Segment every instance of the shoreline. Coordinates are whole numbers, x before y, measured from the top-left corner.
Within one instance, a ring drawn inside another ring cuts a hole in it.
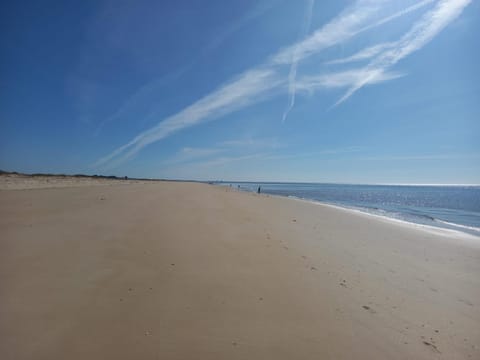
[[[361,206],[351,206],[326,202],[319,200],[298,197],[293,195],[284,195],[265,193],[260,194],[274,197],[278,197],[301,201],[341,209],[352,212],[374,217],[382,220],[414,227],[435,233],[454,236],[460,238],[480,240],[480,228],[446,221],[434,218],[433,221],[446,224],[444,226],[440,225],[432,225],[419,222],[411,221],[394,217],[387,214],[378,214],[367,210],[369,209]],[[232,188],[232,190],[249,193],[255,193],[254,191],[245,188],[237,189]],[[211,184],[214,186],[226,187],[225,185]],[[405,187],[409,185],[401,185]]]
[[[25,190],[48,188],[81,187],[88,186],[97,186],[101,185],[105,186],[118,185],[145,184],[163,182],[173,182],[196,183],[222,187],[228,187],[229,182],[193,181],[183,180],[122,178],[118,177],[106,176],[68,175],[46,174],[37,174],[33,175],[18,173],[5,172],[0,174],[0,191]],[[460,238],[475,240],[480,240],[480,228],[446,221],[434,218],[433,221],[445,224],[443,225],[435,225],[401,219],[387,214],[379,214],[369,211],[361,206],[351,206],[325,202],[318,200],[298,197],[293,195],[266,194],[270,196],[275,196],[308,202],[320,205],[329,206],[370,216],[383,220],[414,227],[442,235],[451,236],[456,236]],[[364,184],[374,186],[439,186],[462,187],[480,187],[480,185],[449,184],[445,185],[439,184]],[[231,188],[233,190],[250,193],[255,191],[245,188]],[[246,184],[257,184],[250,182],[235,182]],[[364,185],[362,184],[339,184],[342,185]],[[274,181],[266,184],[277,184]],[[293,184],[305,184],[303,183],[290,183]],[[318,184],[316,183],[305,183],[308,184]]]
[[[480,236],[459,230],[437,226],[413,222],[388,216],[389,215],[381,215],[362,210],[339,205],[314,200],[291,197],[286,198],[312,203],[317,205],[330,207],[349,212],[372,217],[378,219],[379,221],[383,221],[416,229],[439,235],[448,236],[453,236],[460,239],[480,241]],[[454,226],[463,226],[459,224],[454,224]],[[273,196],[278,196],[283,197],[280,195],[270,195]]]

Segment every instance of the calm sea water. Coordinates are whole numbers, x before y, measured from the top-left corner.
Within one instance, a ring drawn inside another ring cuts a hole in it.
[[[399,219],[405,221],[440,227],[453,229],[480,236],[480,186],[443,186],[367,185],[321,184],[301,183],[255,183],[240,182],[236,183],[221,183],[221,185],[233,187],[245,191],[257,191],[259,185],[262,193],[312,200],[337,205],[383,216]]]

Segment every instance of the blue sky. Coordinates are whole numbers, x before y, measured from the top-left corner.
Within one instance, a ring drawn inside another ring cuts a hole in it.
[[[207,1],[168,0],[162,1],[47,1],[1,2],[0,108],[0,169],[27,172],[83,173],[208,180],[299,181],[357,183],[480,183],[480,49],[477,42],[480,31],[480,3],[467,0],[367,0],[349,1],[279,0]]]

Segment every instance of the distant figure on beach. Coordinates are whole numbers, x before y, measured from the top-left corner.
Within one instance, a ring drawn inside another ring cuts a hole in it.
[[[261,189],[260,185],[257,190],[257,193],[260,194],[261,190]]]

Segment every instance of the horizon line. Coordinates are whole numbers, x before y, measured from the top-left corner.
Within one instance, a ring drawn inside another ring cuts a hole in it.
[[[330,181],[296,181],[292,180],[284,181],[280,180],[276,181],[268,180],[231,180],[209,179],[178,178],[164,177],[153,177],[121,175],[114,175],[78,173],[74,173],[34,172],[30,173],[18,171],[9,171],[0,169],[0,175],[6,175],[41,176],[59,176],[82,177],[115,177],[119,179],[124,179],[126,177],[131,180],[174,181],[213,183],[229,183],[270,184],[312,184],[347,185],[363,185],[386,186],[458,186],[480,187],[480,183],[413,183],[363,182],[352,182]]]

